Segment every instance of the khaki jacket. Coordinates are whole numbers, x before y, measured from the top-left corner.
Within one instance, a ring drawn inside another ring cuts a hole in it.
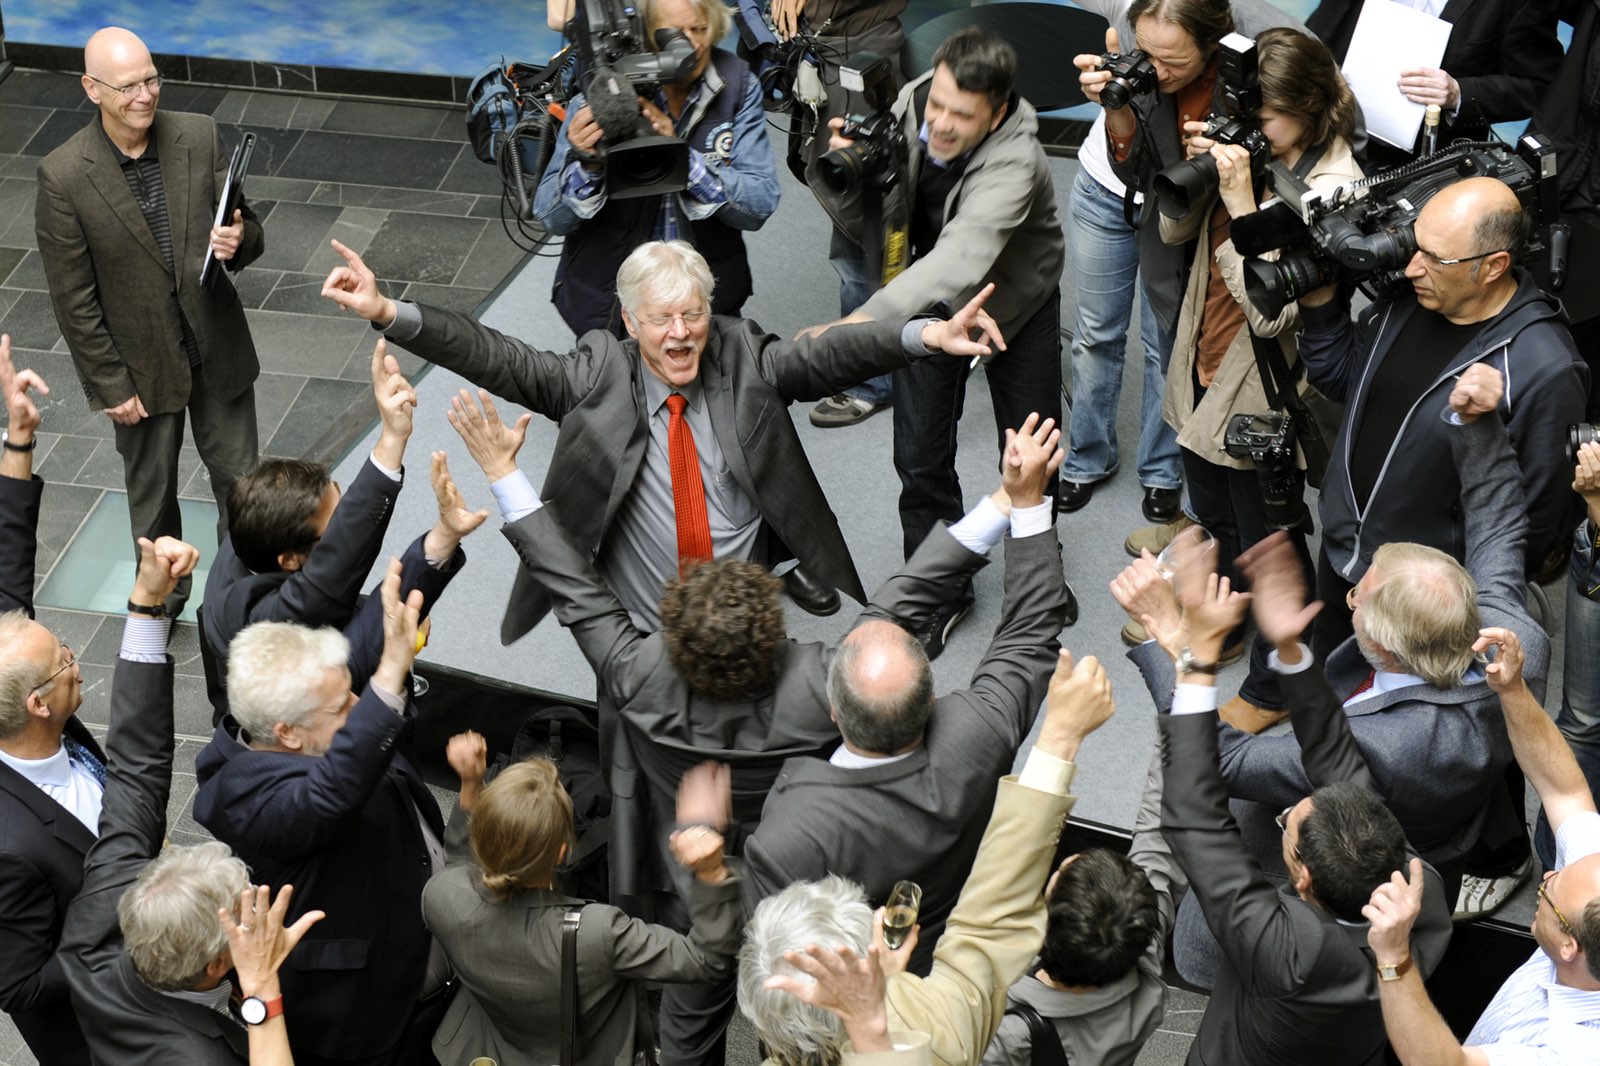
[[[1214,465],[1251,470],[1251,462],[1228,456],[1223,447],[1228,422],[1235,414],[1266,413],[1269,409],[1248,331],[1242,327],[1228,349],[1204,398],[1196,407],[1193,369],[1209,275],[1208,256],[1216,255],[1227,288],[1243,308],[1249,325],[1261,336],[1277,338],[1287,365],[1292,368],[1298,360],[1299,308],[1291,302],[1276,319],[1265,319],[1244,294],[1245,259],[1228,240],[1212,251],[1206,224],[1217,201],[1215,196],[1198,203],[1188,215],[1176,220],[1160,216],[1161,236],[1168,244],[1195,243],[1195,252],[1180,312],[1168,371],[1162,418],[1178,432],[1178,443]],[[1337,138],[1307,176],[1310,187],[1325,191],[1363,176],[1347,142]],[[1299,390],[1314,406],[1327,404],[1303,379]]]

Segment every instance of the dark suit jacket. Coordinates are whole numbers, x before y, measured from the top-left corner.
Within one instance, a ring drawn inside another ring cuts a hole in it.
[[[207,391],[221,399],[234,399],[255,381],[260,369],[242,305],[226,271],[219,272],[211,291],[200,285],[199,275],[229,162],[211,117],[177,112],[158,112],[153,128],[172,234],[174,269],[170,270],[134,199],[96,113],[87,125],[39,164],[35,230],[58,324],[71,352],[91,409],[111,408],[138,394],[150,415],[180,411],[188,404],[192,378],[180,327],[180,309],[197,337]],[[225,265],[235,272],[259,257],[264,248],[263,231],[252,210],[244,205],[245,232],[237,254]]]
[[[1498,698],[1483,680],[1446,689],[1424,684],[1390,691],[1363,701],[1344,711],[1353,737],[1371,771],[1373,787],[1393,811],[1421,856],[1437,866],[1458,859],[1478,840],[1489,802],[1513,756]],[[1483,625],[1507,627],[1521,636],[1526,657],[1524,673],[1536,697],[1543,698],[1550,657],[1549,635],[1526,613],[1521,544],[1527,523],[1519,470],[1501,419],[1494,415],[1448,431],[1463,485],[1462,506],[1466,529],[1466,565],[1475,582]],[[1296,739],[1288,735],[1250,736],[1223,724],[1219,735],[1223,771],[1233,797],[1262,803],[1272,815],[1311,792]],[[1308,679],[1302,687],[1320,708],[1342,708],[1342,702],[1367,676],[1370,668],[1352,636],[1331,655],[1322,685]]]
[[[207,578],[200,634],[217,660],[221,684],[225,688],[228,650],[233,638],[246,626],[261,621],[289,621],[312,627],[329,626],[343,629],[355,615],[363,583],[381,549],[401,484],[391,479],[369,461],[364,464],[337,507],[322,538],[299,571],[255,573],[236,556],[229,536],[220,546]],[[219,712],[225,709],[225,695],[221,691],[209,693]]]
[[[163,664],[118,661],[111,694],[111,726],[106,747],[110,755],[99,838],[88,854],[81,891],[69,908],[59,956],[96,1063],[136,1066],[167,1066],[172,1063],[239,1066],[247,1061],[247,1037],[242,1027],[203,1005],[174,1000],[155,991],[138,977],[124,951],[116,907],[121,896],[164,845],[174,748],[172,702],[173,668],[170,656]]]
[[[1448,0],[1439,17],[1453,25],[1440,67],[1459,82],[1461,93],[1459,112],[1454,118],[1444,114],[1440,145],[1460,137],[1483,139],[1493,122],[1529,118],[1544,89],[1551,83],[1564,54],[1555,32],[1555,15],[1526,0]],[[1344,61],[1363,5],[1361,0],[1324,0],[1307,18],[1306,25],[1329,46],[1340,63]]]
[[[1228,808],[1227,786],[1217,768],[1217,717],[1214,713],[1159,716],[1165,764],[1161,825],[1225,958],[1187,1062],[1217,1066],[1277,1066],[1284,1063],[1373,1066],[1383,1061],[1385,1033],[1378,997],[1376,965],[1366,944],[1367,925],[1342,925],[1328,910],[1305,903],[1288,887],[1274,888],[1247,849]],[[1373,789],[1373,779],[1338,706],[1310,702],[1307,691],[1321,683],[1313,670],[1281,676],[1310,783],[1317,786],[1348,780]],[[1450,940],[1451,921],[1438,873],[1426,865],[1423,910],[1412,932],[1411,953],[1425,979],[1442,958]]]
[[[620,739],[630,758],[615,760],[611,769],[613,894],[631,895],[672,885],[687,894],[689,880],[669,855],[667,836],[675,825],[675,798],[682,773],[709,758],[731,765],[734,821],[725,835],[730,853],[740,853],[745,836],[754,831],[773,783],[787,758],[805,756],[824,758],[840,743],[824,686],[832,649],[820,643],[785,641],[775,650],[775,681],[768,691],[746,701],[725,702],[691,691],[672,663],[662,634],[640,634],[624,609],[546,506],[503,529],[529,574],[547,594],[560,621],[573,635],[597,675],[606,705],[615,709],[625,726]],[[938,605],[949,602],[987,559],[964,548],[942,528],[935,530],[907,566],[876,593],[862,617],[889,619],[912,629]]]
[[[406,719],[392,711],[367,688],[323,758],[249,749],[229,732],[229,718],[197,759],[196,821],[237,851],[259,883],[296,886],[292,917],[319,908],[329,914],[306,937],[280,973],[285,995],[296,1003],[294,1046],[327,1057],[362,1057],[388,1050],[400,1037],[424,981],[430,941],[419,911],[421,891],[432,871],[418,816],[419,810],[442,839],[443,821],[421,777],[392,747]]]
[[[904,320],[833,328],[820,337],[786,343],[747,320],[713,317],[699,375],[719,444],[736,483],[758,507],[769,533],[764,562],[786,558],[771,536],[825,582],[861,601],[866,596],[833,512],[811,468],[788,414],[789,403],[819,398],[909,362],[899,341]],[[599,330],[584,335],[573,354],[541,351],[455,312],[423,307],[421,334],[399,344],[495,393],[560,423],[559,433],[541,495],[590,561],[597,556],[645,456],[648,432],[642,376],[647,373],[634,341],[622,342]],[[526,573],[517,573],[501,630],[508,644],[529,631],[550,609],[549,600]]]
[[[1065,621],[1070,596],[1063,577],[1059,542],[1054,531],[1018,539],[1006,538],[1005,591],[1001,620],[969,688],[937,698],[921,747],[898,761],[863,769],[843,769],[819,758],[790,758],[767,799],[759,826],[746,845],[746,901],[750,907],[794,882],[838,874],[859,882],[875,905],[883,902],[896,881],[909,878],[922,886],[921,933],[912,970],[927,973],[935,946],[971,868],[1000,777],[1010,767],[1042,701],[1057,659],[1057,638]],[[911,588],[916,577],[910,565],[898,578]],[[949,549],[931,539],[917,554]],[[953,543],[947,532],[932,534]],[[920,595],[937,594],[931,586]]]
[[[84,857],[95,839],[94,834],[43,790],[4,764],[0,764],[0,1008],[9,1013],[35,1056],[45,1063],[88,1064],[88,1049],[71,1008],[67,982],[56,953],[67,908],[81,886]],[[35,476],[29,481],[0,476],[0,611],[22,610],[31,616],[37,525],[43,482]],[[99,745],[75,716],[67,721],[66,732],[104,760]]]

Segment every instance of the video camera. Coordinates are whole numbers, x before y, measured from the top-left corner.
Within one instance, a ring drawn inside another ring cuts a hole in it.
[[[769,111],[785,111],[793,105],[799,64],[808,58],[815,59],[813,43],[815,37],[802,15],[798,16],[799,29],[795,36],[787,40],[780,38],[769,13],[767,0],[738,0],[733,16],[739,35],[738,55],[750,65],[762,89],[764,108]]]
[[[1105,109],[1119,109],[1128,105],[1133,97],[1156,91],[1159,79],[1157,71],[1144,52],[1136,50],[1129,53],[1108,52],[1102,55],[1096,71],[1109,71],[1113,77],[1101,89],[1100,102]]]
[[[1253,187],[1258,189],[1271,155],[1271,145],[1262,130],[1257,114],[1262,104],[1255,40],[1237,33],[1230,33],[1220,41],[1218,55],[1218,73],[1224,97],[1224,112],[1210,117],[1206,130],[1200,135],[1217,143],[1243,146],[1249,152]],[[1169,218],[1182,218],[1198,203],[1217,192],[1219,181],[1215,158],[1208,152],[1169,166],[1154,178],[1153,187],[1158,209]]]
[[[819,174],[826,185],[837,195],[868,182],[883,190],[891,188],[902,179],[907,158],[907,144],[898,119],[890,112],[895,96],[893,67],[887,57],[860,55],[848,66],[841,66],[839,76],[841,87],[862,96],[867,112],[848,115],[839,135],[854,141],[850,146],[825,152],[817,160]]]
[[[607,196],[614,201],[682,191],[688,185],[689,147],[682,139],[655,135],[640,114],[638,97],[687,75],[695,63],[695,49],[681,30],[662,28],[654,34],[655,50],[647,47],[643,17],[632,0],[585,0],[587,25],[578,42],[588,75],[585,95],[596,120],[605,133],[602,143],[606,167]]]
[[[1525,252],[1546,248],[1539,231],[1559,216],[1556,157],[1550,142],[1532,134],[1523,136],[1516,150],[1500,142],[1463,142],[1438,153],[1368,177],[1325,194],[1315,193],[1288,168],[1274,162],[1268,169],[1277,201],[1231,224],[1230,233],[1237,251],[1248,257],[1279,250],[1276,261],[1253,258],[1246,260],[1245,294],[1266,318],[1276,318],[1286,305],[1310,291],[1337,281],[1358,282],[1373,300],[1401,291],[1407,283],[1402,272],[1417,250],[1412,227],[1423,206],[1435,193],[1463,178],[1489,175],[1505,183],[1540,224]]]

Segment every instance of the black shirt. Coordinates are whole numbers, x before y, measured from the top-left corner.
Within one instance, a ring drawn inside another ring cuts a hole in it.
[[[1390,450],[1410,409],[1482,330],[1486,321],[1457,326],[1444,316],[1419,306],[1407,321],[1386,357],[1375,371],[1360,424],[1354,427],[1353,450],[1349,469],[1357,508],[1365,508]],[[1432,411],[1425,417],[1438,417]]]

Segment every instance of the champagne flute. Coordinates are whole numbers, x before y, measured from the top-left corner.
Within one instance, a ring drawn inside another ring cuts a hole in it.
[[[917,883],[907,880],[901,880],[895,884],[885,904],[884,912],[883,936],[885,945],[891,950],[898,950],[904,943],[917,921],[923,891]]]

